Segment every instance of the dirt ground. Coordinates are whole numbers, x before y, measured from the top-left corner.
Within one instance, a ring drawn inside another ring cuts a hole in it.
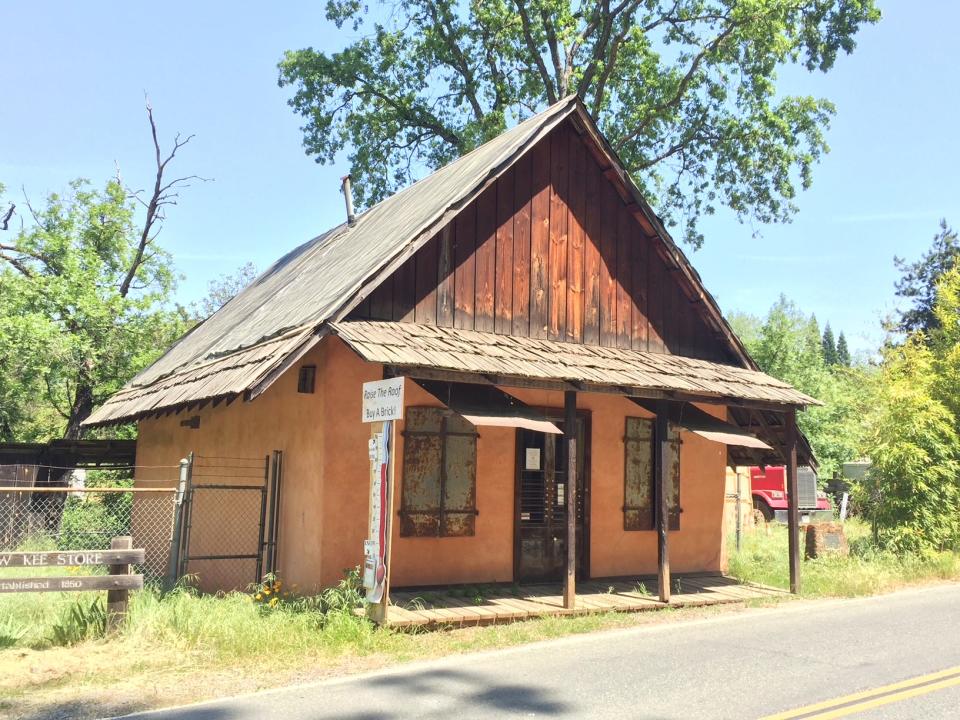
[[[0,651],[0,719],[37,720],[83,719],[117,715],[321,680],[327,678],[379,669],[410,660],[507,646],[579,632],[599,631],[659,623],[678,622],[745,610],[744,605],[730,605],[707,608],[694,608],[675,611],[597,616],[590,627],[571,625],[546,635],[537,634],[533,621],[525,624],[532,632],[518,636],[487,637],[493,628],[477,627],[420,633],[416,637],[416,650],[408,657],[380,654],[358,656],[346,654],[331,658],[306,658],[296,666],[278,667],[262,661],[210,667],[208,658],[177,648],[139,646],[136,642],[114,643],[103,641],[43,650],[11,649]]]

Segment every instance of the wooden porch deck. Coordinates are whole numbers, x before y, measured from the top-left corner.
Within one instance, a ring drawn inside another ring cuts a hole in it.
[[[597,579],[577,583],[576,609],[570,610],[563,608],[562,585],[557,583],[513,585],[501,584],[454,586],[436,588],[391,589],[388,624],[394,627],[497,624],[549,615],[587,614],[605,612],[635,612],[668,608],[658,600],[657,576],[644,577]],[[741,584],[735,579],[718,574],[687,574],[673,577],[673,591],[669,607],[682,607],[715,605],[790,595],[786,590],[752,584]]]

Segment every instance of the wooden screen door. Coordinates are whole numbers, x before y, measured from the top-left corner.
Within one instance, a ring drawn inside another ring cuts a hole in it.
[[[563,436],[517,429],[517,471],[514,570],[514,582],[547,581],[560,581],[566,574],[567,453]],[[585,461],[588,437],[585,417],[578,417],[577,438],[578,489],[576,503],[577,575],[587,577],[587,560],[586,499],[589,487]],[[554,420],[555,424],[563,430],[563,423]]]

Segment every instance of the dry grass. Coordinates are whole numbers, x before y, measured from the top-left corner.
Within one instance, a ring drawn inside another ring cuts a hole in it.
[[[883,593],[910,586],[935,582],[960,580],[960,552],[932,552],[921,555],[908,554],[899,556],[891,552],[880,550],[873,546],[868,525],[856,520],[848,520],[844,526],[850,547],[850,556],[829,555],[801,563],[802,593],[804,597],[853,597]],[[783,588],[789,588],[788,549],[788,532],[784,525],[772,524],[767,527],[745,534],[740,553],[731,547],[729,573],[738,579]]]
[[[742,610],[744,606],[676,609],[630,614],[608,613],[570,617],[550,617],[511,624],[429,631],[405,632],[377,628],[346,610],[321,612],[309,603],[270,609],[256,606],[244,593],[212,598],[181,591],[163,597],[146,591],[135,595],[126,629],[109,639],[88,639],[97,633],[74,631],[55,641],[50,630],[58,624],[69,626],[65,618],[78,601],[90,605],[91,595],[0,595],[0,655],[0,717],[88,718],[165,706],[376,669],[406,661],[501,648],[570,635],[713,616]],[[804,562],[804,594],[811,596],[853,596],[887,591],[907,585],[960,578],[960,556],[953,554],[899,558],[870,549],[863,526],[852,524],[849,533],[854,552],[850,557]],[[783,587],[787,583],[786,530],[774,526],[769,533],[759,532],[746,536],[741,553],[731,553],[731,571],[743,579]],[[63,646],[63,637],[75,644]]]
[[[333,642],[331,634],[305,635],[291,645],[291,629],[279,627],[291,621],[274,613],[245,616],[246,632],[257,639],[252,645],[238,644],[229,629],[215,643],[195,626],[196,634],[162,635],[153,630],[125,632],[109,640],[86,641],[70,647],[9,648],[0,652],[0,717],[61,718],[91,718],[177,704],[383,668],[401,662],[501,648],[570,635],[707,617],[743,610],[743,606],[729,605],[720,607],[677,609],[633,614],[607,613],[566,618],[552,617],[511,624],[410,633],[379,629],[358,621],[367,637],[363,642]],[[198,614],[211,612],[207,602],[230,603],[230,598],[190,598],[198,602]],[[218,624],[215,618],[210,619],[211,628]],[[261,640],[274,634],[274,640]]]

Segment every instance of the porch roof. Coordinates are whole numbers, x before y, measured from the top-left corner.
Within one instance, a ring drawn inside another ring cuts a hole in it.
[[[575,389],[620,392],[627,395],[780,406],[787,408],[821,404],[817,400],[762,372],[683,356],[661,354],[616,347],[600,347],[460,329],[396,322],[350,321],[331,324],[332,330],[363,359],[398,368],[405,372],[410,370],[445,371],[503,380],[497,384],[509,384],[510,379],[545,381],[571,385]]]

